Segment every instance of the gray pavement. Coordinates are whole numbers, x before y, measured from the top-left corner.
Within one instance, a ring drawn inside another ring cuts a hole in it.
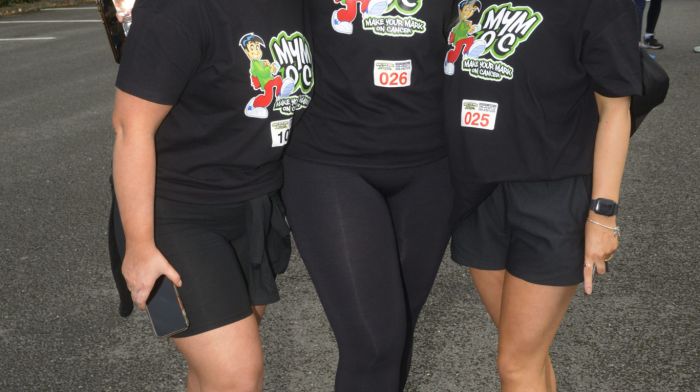
[[[124,321],[116,314],[116,293],[111,280],[105,243],[111,146],[110,113],[116,72],[101,24],[92,22],[6,24],[1,22],[39,20],[98,20],[94,9],[36,13],[0,19],[0,289],[0,391],[182,391],[185,363],[169,342],[153,337],[147,318],[141,313]],[[700,391],[700,281],[699,272],[700,166],[700,54],[692,54],[692,47],[700,44],[700,3],[696,0],[666,0],[657,35],[668,47],[656,54],[673,79],[667,103],[653,114],[633,140],[625,182],[621,223],[624,230],[622,248],[615,261],[613,274],[598,280],[594,297],[577,295],[552,349],[562,391]],[[495,333],[463,269],[450,262],[447,255],[418,328],[414,365],[408,391],[497,391],[495,369]],[[302,263],[295,253],[289,272],[279,279],[284,299],[270,308],[263,327],[267,364],[266,391],[331,391],[337,353],[332,335]],[[18,37],[56,37],[38,41],[2,41]]]

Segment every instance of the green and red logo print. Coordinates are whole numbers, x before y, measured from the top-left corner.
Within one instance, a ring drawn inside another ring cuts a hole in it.
[[[354,30],[354,23],[358,15],[362,15],[362,30],[370,31],[377,35],[399,37],[411,37],[417,34],[425,33],[427,29],[427,23],[423,20],[414,17],[421,9],[423,5],[423,0],[333,0],[335,4],[340,4],[341,8],[335,10],[332,15],[331,26],[337,32],[343,34],[352,34]]]
[[[542,23],[543,17],[541,13],[533,11],[533,9],[527,6],[513,6],[511,2],[500,5],[493,5],[487,8],[482,14],[481,21],[482,28],[478,38],[484,40],[487,45],[487,53],[492,55],[495,59],[504,60],[513,55],[520,44],[527,41],[536,28]]]
[[[314,78],[310,46],[304,36],[298,32],[288,34],[283,31],[269,41],[269,45],[259,36],[252,32],[244,35],[239,41],[239,45],[250,61],[250,67],[249,71],[252,88],[260,93],[248,102],[245,109],[245,115],[254,118],[266,119],[269,115],[268,107],[274,102],[273,110],[285,115],[292,115],[296,111],[308,107],[310,100],[308,94],[314,86]],[[265,49],[269,47],[272,61],[265,58]]]
[[[279,111],[282,115],[291,115],[296,111],[308,107],[311,99],[309,95],[314,85],[314,75],[312,57],[310,45],[304,36],[300,33],[296,32],[289,34],[283,31],[271,39],[269,44],[272,56],[276,63],[280,65],[282,72],[286,78],[294,81],[294,87],[292,93],[297,95],[290,95],[276,100],[273,110]]]
[[[520,45],[528,40],[532,34],[543,21],[543,15],[527,6],[515,6],[510,3],[492,5],[483,10],[478,24],[473,24],[470,20],[465,20],[466,15],[470,17],[480,10],[480,2],[476,0],[460,2],[464,6],[460,10],[460,20],[453,29],[450,37],[453,48],[448,52],[445,61],[445,73],[449,75],[454,73],[454,63],[461,57],[461,70],[476,78],[493,81],[512,80],[516,71],[504,61],[515,53]],[[471,14],[467,12],[471,6]]]

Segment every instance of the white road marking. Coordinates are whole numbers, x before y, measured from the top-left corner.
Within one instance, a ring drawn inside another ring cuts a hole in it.
[[[98,8],[94,7],[58,7],[56,8],[51,8],[41,9],[41,11],[62,11],[81,10],[95,10]]]
[[[17,38],[0,38],[0,42],[13,41],[26,41],[45,40],[53,40],[57,38],[55,37],[19,37]]]
[[[102,20],[23,20],[25,21],[19,20],[15,20],[11,21],[0,21],[0,24],[22,24],[29,23],[27,24],[40,23],[102,23]]]

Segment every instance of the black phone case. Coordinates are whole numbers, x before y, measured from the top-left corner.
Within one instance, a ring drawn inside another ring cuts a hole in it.
[[[176,286],[168,279],[163,276],[156,281],[156,282],[147,303],[147,311],[153,327],[155,334],[160,337],[168,337],[174,334],[185,331],[190,325],[178,294]]]
[[[118,20],[116,15],[117,11],[115,6],[112,0],[96,0],[97,8],[101,16],[115,61],[119,64],[121,56],[121,49],[126,39],[126,35],[122,25]]]

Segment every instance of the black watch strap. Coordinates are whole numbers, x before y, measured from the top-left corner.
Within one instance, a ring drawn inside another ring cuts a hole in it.
[[[590,210],[600,215],[607,216],[613,216],[617,215],[619,208],[618,204],[614,201],[609,199],[601,198],[591,200]]]

